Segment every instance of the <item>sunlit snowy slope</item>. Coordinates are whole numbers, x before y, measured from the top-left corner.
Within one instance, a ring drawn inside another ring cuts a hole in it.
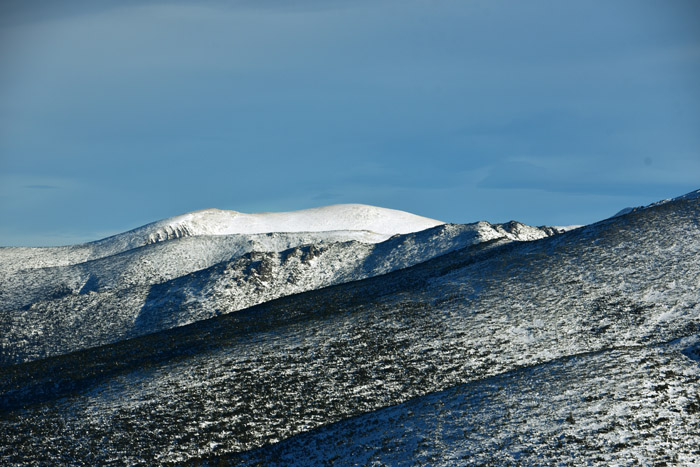
[[[64,355],[63,333],[70,323],[44,328],[59,350],[41,347],[41,341],[18,336],[5,342],[24,362],[0,366],[0,463],[149,464],[192,462],[213,465],[348,465],[405,464],[442,465],[692,465],[700,461],[700,198],[687,196],[556,235],[512,223],[508,228],[542,237],[532,241],[511,241],[505,227],[482,223],[465,226],[442,225],[373,245],[359,268],[384,274],[290,295],[208,319]],[[348,261],[341,243],[244,256],[148,288],[153,298],[141,323],[153,331],[172,313],[195,313],[236,301],[236,287],[281,287],[287,277],[285,261],[324,264],[308,278]],[[63,297],[46,303],[111,293],[107,290]],[[402,256],[417,258],[411,267],[393,268]],[[65,302],[46,314],[72,308],[74,302]],[[444,240],[443,254],[433,255],[433,248]]]
[[[235,211],[212,209],[198,211],[155,222],[115,236],[89,243],[74,246],[43,248],[12,247],[0,248],[0,262],[4,272],[30,268],[71,265],[114,255],[155,243],[184,237],[259,234],[278,232],[295,232],[361,231],[366,233],[365,239],[374,242],[384,240],[392,235],[415,232],[442,224],[442,222],[401,211],[359,204],[342,204],[291,212],[247,214]]]

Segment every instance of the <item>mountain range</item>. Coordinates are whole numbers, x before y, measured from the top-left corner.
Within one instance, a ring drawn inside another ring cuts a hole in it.
[[[485,465],[502,464],[671,465],[700,463],[700,191],[627,211],[594,224],[575,228],[533,227],[517,223],[448,224],[402,212],[361,205],[340,205],[290,213],[245,214],[210,209],[167,219],[94,243],[60,248],[1,248],[0,255],[0,458],[4,463],[272,465]]]

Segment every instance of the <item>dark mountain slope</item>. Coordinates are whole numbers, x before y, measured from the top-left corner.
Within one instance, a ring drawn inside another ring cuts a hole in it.
[[[411,400],[405,403],[337,422],[259,449],[209,461],[242,465],[324,465],[330,463],[341,465],[400,465],[408,463],[438,465],[511,465],[610,464],[620,461],[645,465],[688,465],[700,459],[698,436],[700,432],[700,367],[693,367],[682,351],[699,342],[697,337],[668,344],[596,351],[522,368]]]

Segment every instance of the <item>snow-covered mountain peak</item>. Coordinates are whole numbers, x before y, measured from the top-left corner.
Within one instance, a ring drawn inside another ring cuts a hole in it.
[[[285,237],[282,242],[297,245],[308,243],[347,241],[354,240],[362,243],[371,244],[382,242],[394,235],[413,233],[444,224],[440,221],[397,210],[359,204],[340,204],[289,212],[244,213],[231,210],[211,209],[199,210],[154,222],[106,238],[83,244],[48,248],[0,247],[0,261],[4,273],[10,274],[17,270],[70,265],[107,257],[173,239],[210,236],[216,237],[237,236],[242,244],[260,240],[269,243],[259,238],[255,240],[249,236]]]
[[[367,231],[387,235],[411,233],[444,224],[443,222],[396,210],[360,204],[340,204],[316,208],[287,212],[246,213],[215,209],[208,209],[185,214],[153,223],[131,232],[146,235],[146,243],[154,243],[175,238],[198,235],[256,234],[279,232]]]

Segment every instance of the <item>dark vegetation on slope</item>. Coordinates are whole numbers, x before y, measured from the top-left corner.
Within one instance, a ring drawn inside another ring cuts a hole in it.
[[[359,305],[364,305],[385,296],[397,293],[407,289],[419,290],[428,278],[489,257],[498,252],[492,249],[501,242],[495,241],[474,246],[415,266],[376,277],[281,298],[229,314],[133,339],[68,354],[0,368],[0,410],[60,397],[72,391],[84,389],[102,378],[143,367],[153,366],[165,361],[190,356],[224,347],[238,336],[272,331],[277,327],[302,323],[307,320],[321,320],[332,314],[346,312]]]
[[[331,464],[378,465],[430,464],[457,465],[516,465],[609,464],[618,459],[658,465],[684,465],[700,457],[697,435],[700,430],[700,371],[689,372],[683,342],[653,346],[640,346],[602,350],[564,357],[540,364],[521,368],[419,397],[400,404],[339,421],[254,450],[226,455],[195,459],[191,463],[215,465],[322,465]]]

